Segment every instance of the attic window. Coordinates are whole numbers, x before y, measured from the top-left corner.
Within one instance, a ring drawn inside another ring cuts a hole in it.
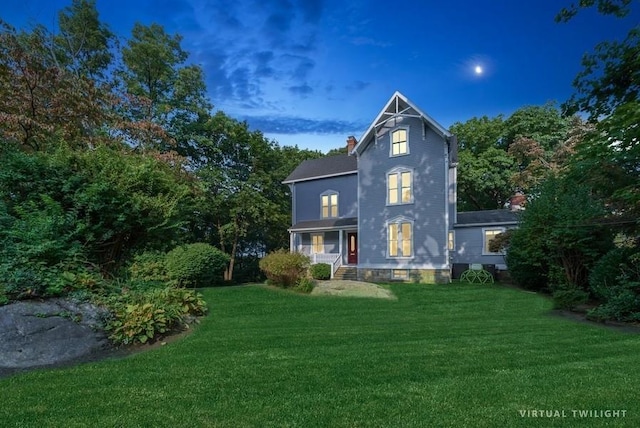
[[[409,153],[408,144],[408,130],[405,128],[400,128],[391,132],[391,143],[390,156],[396,156],[405,155]]]

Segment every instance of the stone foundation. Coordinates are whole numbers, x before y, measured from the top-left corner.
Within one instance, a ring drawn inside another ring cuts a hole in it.
[[[374,269],[358,268],[358,279],[363,281],[372,282],[396,282],[419,283],[426,283],[430,284],[437,283],[449,283],[451,280],[450,270],[434,269],[408,269],[408,278],[404,279],[392,278],[392,269]]]

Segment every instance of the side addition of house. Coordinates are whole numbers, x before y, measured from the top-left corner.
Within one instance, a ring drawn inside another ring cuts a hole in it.
[[[495,210],[496,214],[456,215],[457,140],[454,136],[400,93],[396,91],[359,140],[351,136],[347,141],[348,154],[304,161],[283,181],[291,187],[292,201],[292,225],[290,229],[290,249],[310,255],[313,263],[330,263],[334,275],[373,281],[398,280],[424,282],[448,282],[451,278],[453,264],[490,263],[499,264],[503,255],[487,252],[487,238],[516,224],[515,217],[506,210]]]

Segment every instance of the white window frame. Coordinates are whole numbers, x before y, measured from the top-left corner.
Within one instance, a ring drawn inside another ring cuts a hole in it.
[[[333,218],[339,218],[339,192],[332,190],[328,190],[320,194],[320,219]],[[324,210],[325,206],[323,202],[325,196],[328,200],[327,211],[328,215],[324,217]],[[332,204],[331,201],[332,196],[335,196],[336,202],[335,204]],[[335,215],[331,215],[334,208],[335,210]]]
[[[311,244],[310,253],[313,254],[324,254],[324,234],[322,233],[315,233],[311,234]]]
[[[404,156],[410,154],[409,141],[409,127],[398,127],[394,129],[389,133],[389,156],[392,157]],[[405,141],[404,141],[406,149],[405,152],[395,154],[393,153],[394,143],[394,135],[399,131],[405,131]]]
[[[488,249],[489,243],[497,234],[502,233],[506,231],[506,227],[488,227],[486,228],[482,228],[482,240],[483,244],[482,251],[482,255],[503,255],[503,252],[490,252]],[[498,232],[493,235],[491,239],[487,240],[487,232]]]
[[[401,216],[393,219],[386,222],[387,237],[386,246],[387,259],[398,260],[407,260],[415,258],[414,241],[414,220]],[[410,255],[405,255],[403,251],[403,244],[404,240],[402,229],[403,224],[410,224],[410,239],[409,243],[410,247]],[[397,248],[396,247],[397,254],[392,256],[391,247],[391,225],[396,225],[396,235],[395,240]]]
[[[395,205],[405,205],[414,203],[414,169],[408,167],[400,166],[394,168],[386,173],[386,205],[390,206]],[[410,175],[408,188],[410,193],[410,197],[408,201],[403,201],[402,199],[404,186],[403,188],[402,175],[404,173],[409,173]],[[395,189],[396,193],[397,202],[391,202],[390,193],[391,195],[390,182],[390,177],[395,175],[397,186]]]

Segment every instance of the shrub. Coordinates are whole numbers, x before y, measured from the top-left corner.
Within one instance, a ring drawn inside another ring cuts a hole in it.
[[[324,263],[319,263],[310,266],[310,272],[313,279],[320,280],[326,280],[330,279],[331,275],[331,265]]]
[[[619,251],[611,252],[599,262],[590,277],[590,282],[598,294],[604,301],[600,306],[589,312],[588,316],[592,319],[603,320],[629,321],[633,322],[640,321],[640,253],[637,248]],[[605,278],[600,277],[606,273],[612,274],[617,269],[617,275]],[[611,263],[610,267],[604,267],[604,263]]]
[[[300,278],[296,285],[295,284],[294,290],[298,292],[308,294],[312,292],[314,287],[314,281],[308,278],[304,277]]]
[[[291,253],[285,250],[279,250],[270,253],[261,259],[259,263],[260,268],[265,274],[271,284],[281,287],[287,288],[292,287],[306,274],[310,261],[306,255],[299,253]]]
[[[166,262],[166,255],[167,254],[155,251],[150,251],[134,256],[133,262],[129,267],[129,273],[132,280],[166,282],[169,278]]]
[[[603,256],[594,266],[589,275],[589,286],[591,291],[596,298],[603,301],[608,301],[612,296],[612,291],[620,285],[620,275],[624,272],[624,267],[633,253],[633,249],[626,247],[613,249]]]
[[[175,281],[180,286],[198,287],[209,286],[213,284],[220,279],[223,271],[229,261],[229,256],[211,245],[204,243],[195,243],[177,247],[168,253],[166,257],[166,267],[169,278]]]
[[[107,306],[111,313],[111,317],[106,324],[106,330],[110,333],[109,337],[115,344],[145,343],[156,338],[160,334],[166,333],[186,323],[189,316],[197,316],[206,314],[206,304],[200,294],[192,290],[170,287],[166,287],[162,289],[152,289],[144,291],[132,291],[117,295],[112,295],[101,302]]]
[[[574,286],[567,285],[555,288],[552,293],[552,297],[556,308],[566,309],[571,310],[578,306],[587,302],[589,296],[587,292]]]

